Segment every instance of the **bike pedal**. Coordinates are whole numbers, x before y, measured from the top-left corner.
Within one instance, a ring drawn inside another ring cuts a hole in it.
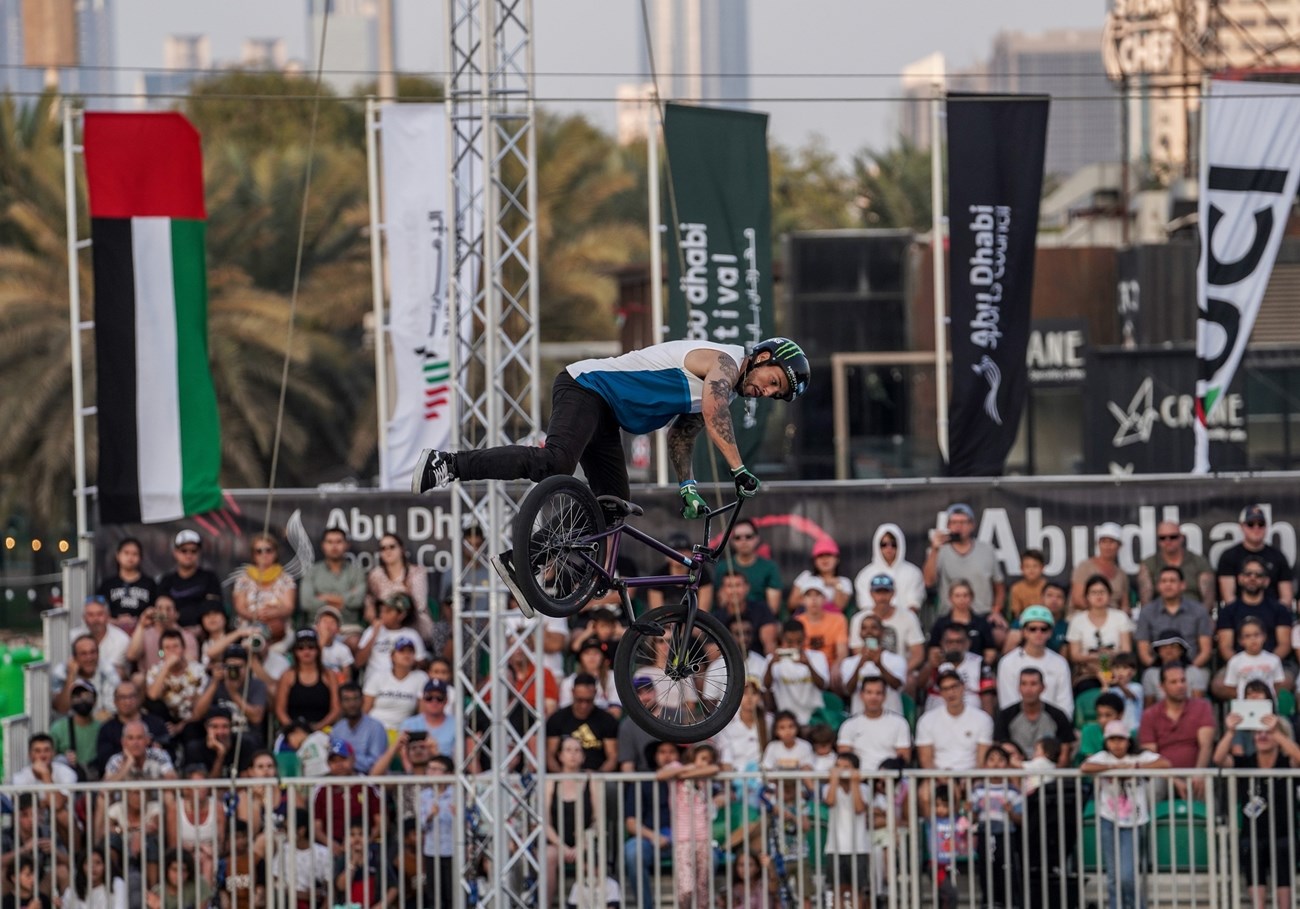
[[[638,621],[631,623],[630,628],[647,637],[662,637],[665,633],[665,628],[657,623],[645,621]]]

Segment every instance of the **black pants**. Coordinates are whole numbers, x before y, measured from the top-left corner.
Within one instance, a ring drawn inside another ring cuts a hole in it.
[[[456,452],[457,473],[460,480],[529,479],[536,482],[556,474],[572,475],[580,463],[595,495],[614,495],[627,500],[630,489],[619,424],[611,407],[600,395],[580,385],[563,369],[553,383],[551,416],[544,447],[513,445]]]

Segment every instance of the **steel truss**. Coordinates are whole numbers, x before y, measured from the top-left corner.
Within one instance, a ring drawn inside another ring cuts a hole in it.
[[[447,96],[454,217],[450,226],[454,265],[450,271],[451,325],[460,326],[460,342],[453,345],[453,448],[478,448],[536,439],[539,425],[536,239],[535,121],[531,40],[532,0],[453,0],[449,4]],[[466,837],[456,839],[456,857],[466,906],[537,907],[545,890],[544,754],[542,630],[516,637],[509,633],[506,620],[507,592],[488,564],[489,556],[508,546],[509,524],[525,487],[494,482],[453,485],[452,510],[458,527],[472,520],[484,529],[484,547],[476,552],[453,546],[455,589],[453,625],[458,703],[479,720],[470,732],[460,723],[463,762],[458,768],[457,811],[466,824]],[[507,683],[508,662],[523,653],[538,670],[524,694]]]

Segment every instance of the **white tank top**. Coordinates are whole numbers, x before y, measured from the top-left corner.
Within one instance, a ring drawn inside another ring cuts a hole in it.
[[[738,369],[745,355],[743,347],[696,340],[680,340],[654,345],[616,357],[582,360],[568,366],[567,371],[579,384],[600,395],[612,408],[621,427],[632,433],[648,433],[666,425],[678,415],[701,412],[704,380],[687,370],[683,361],[692,351],[703,348],[717,351],[732,357]],[[728,400],[735,397],[734,388]]]

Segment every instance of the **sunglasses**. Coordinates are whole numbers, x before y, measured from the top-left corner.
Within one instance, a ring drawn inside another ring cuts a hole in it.
[[[424,701],[438,701],[445,702],[447,698],[445,694],[431,693],[423,696]]]
[[[882,548],[897,548],[898,544],[892,541],[881,541],[879,545]]]
[[[382,550],[395,550],[401,548],[396,544],[388,543],[386,544],[382,544],[380,548]]]
[[[1158,536],[1159,541],[1176,541],[1181,539],[1181,534],[1163,534]]]
[[[1266,526],[1266,523],[1262,521],[1246,521],[1248,522],[1243,522],[1243,526],[1250,528],[1262,528]]]
[[[273,554],[276,550],[270,547],[255,547],[253,550],[254,554]]]
[[[1263,572],[1255,571],[1244,571],[1240,573],[1243,577],[1262,578],[1269,576]]]
[[[952,683],[940,686],[939,690],[944,693],[958,691],[964,691],[965,687],[963,684],[957,683]]]
[[[311,642],[304,642],[295,643],[294,650],[305,649],[317,649],[318,644]]]
[[[177,547],[177,551],[184,554],[198,554],[200,550],[198,546],[186,545],[188,546]]]
[[[733,539],[738,540],[748,540],[756,538],[756,534],[750,533],[734,533],[732,536]]]
[[[1048,627],[1043,625],[1032,625],[1024,627],[1024,631],[1028,633],[1047,633],[1052,630]]]

